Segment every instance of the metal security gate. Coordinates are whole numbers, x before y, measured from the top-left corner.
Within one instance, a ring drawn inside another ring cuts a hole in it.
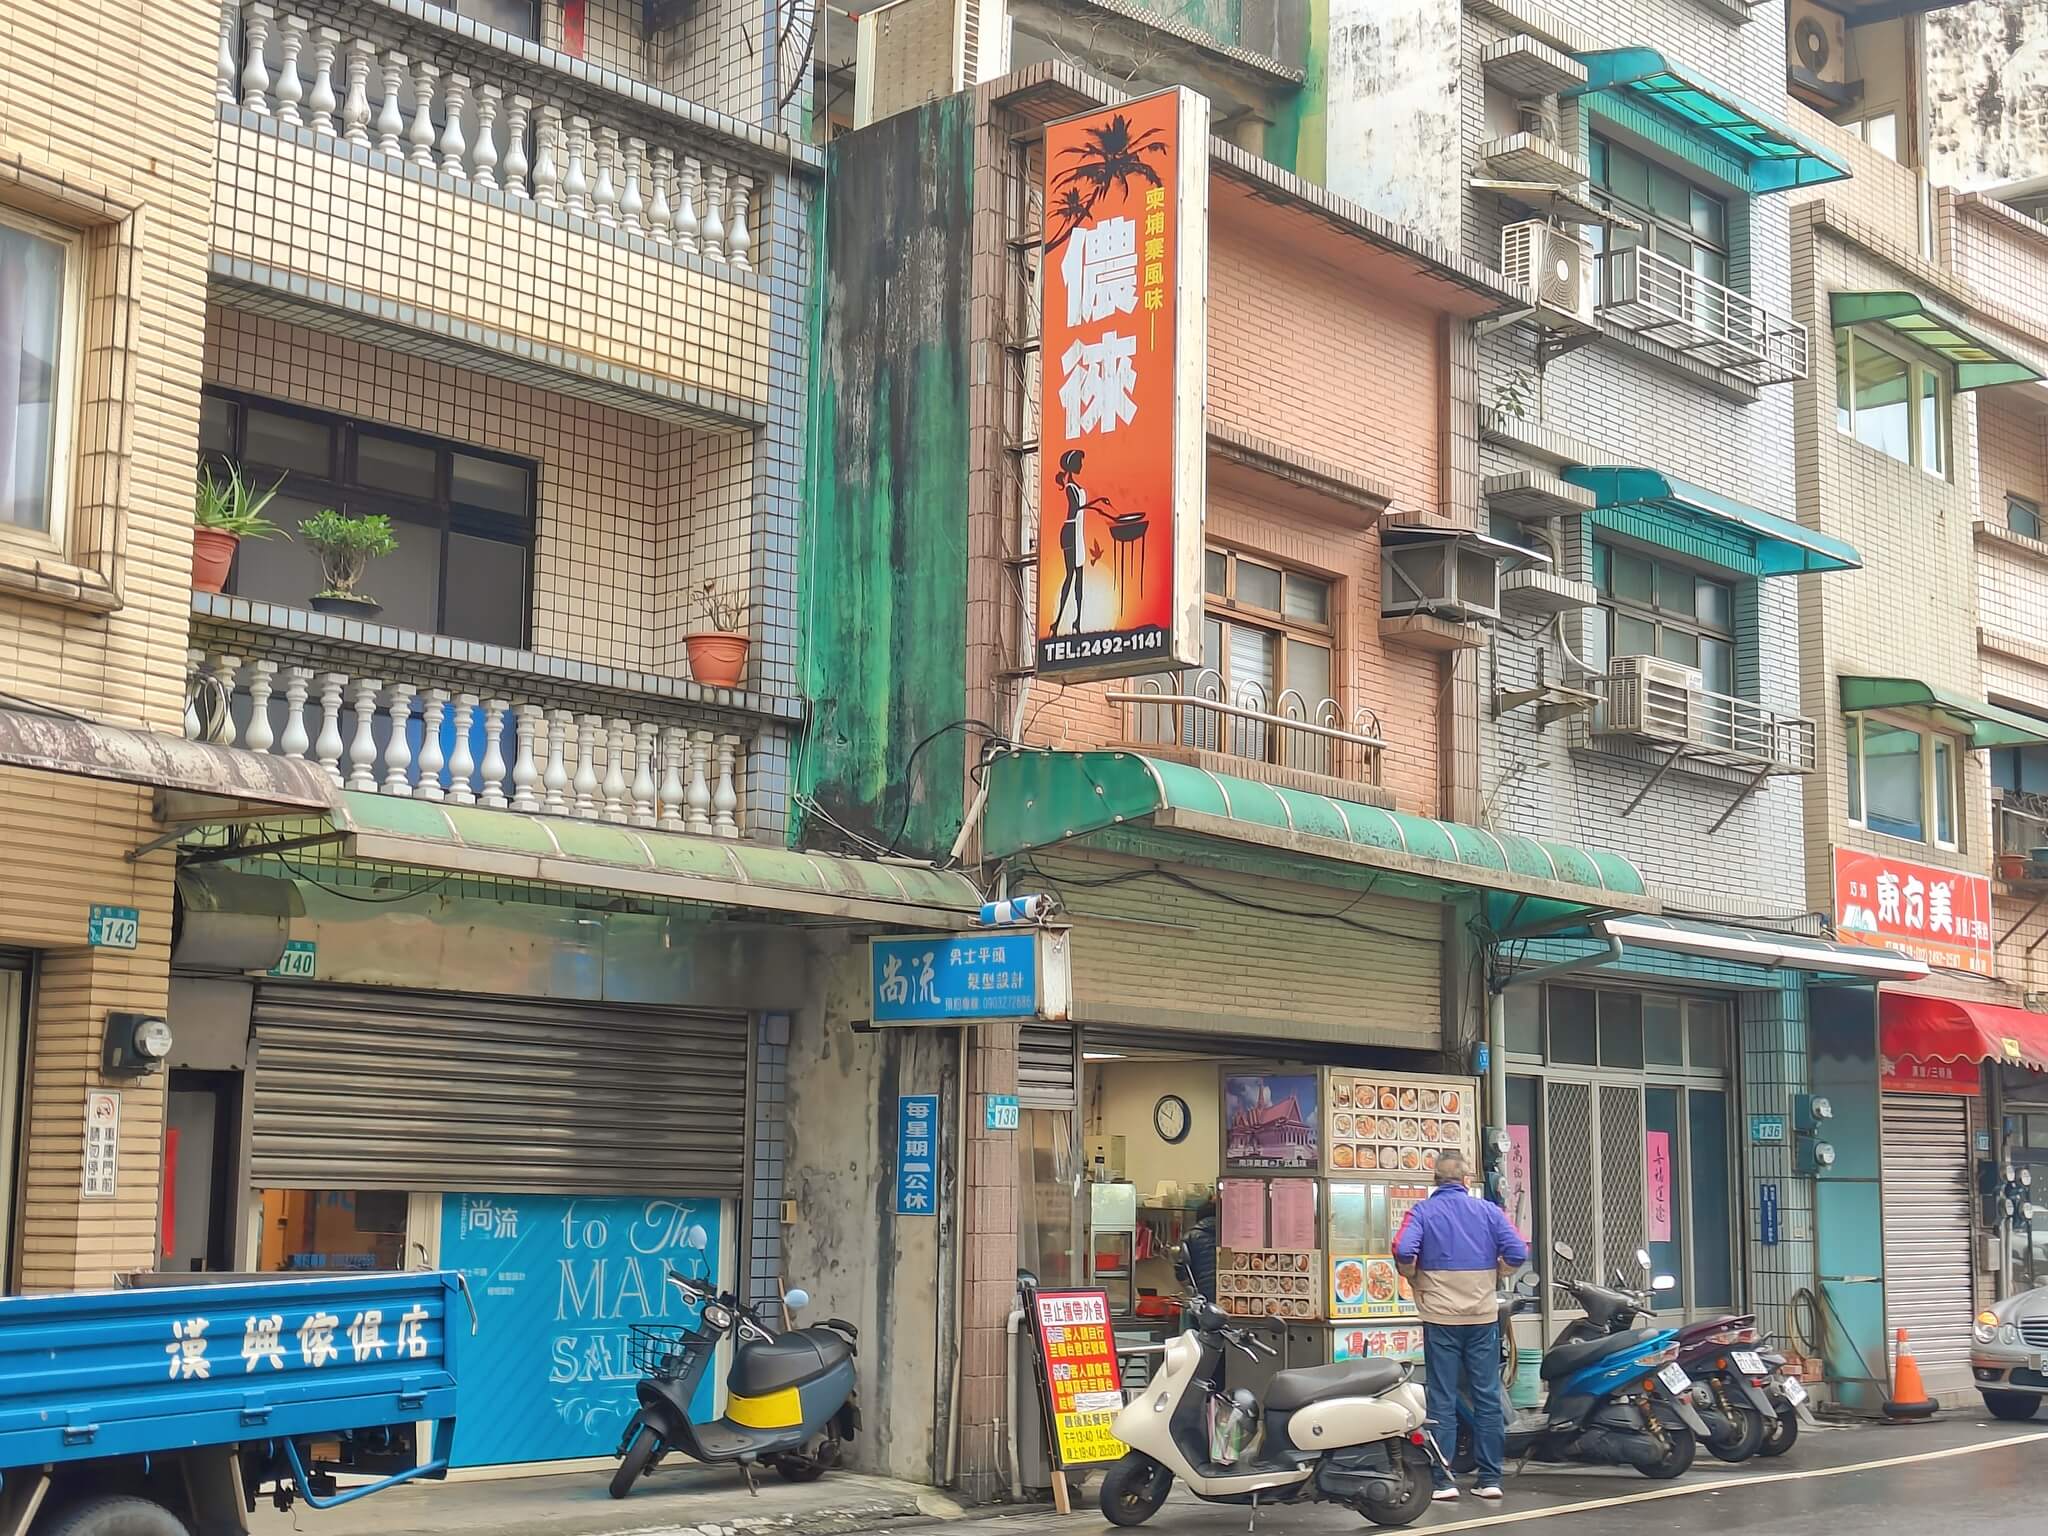
[[[256,990],[252,1178],[258,1187],[426,1191],[497,1190],[566,1194],[677,1194],[736,1197],[742,1193],[748,1102],[749,1031],[746,1016],[509,997],[309,985],[267,985]]]
[[[1888,1329],[1907,1328],[1911,1349],[1931,1391],[1968,1385],[1973,1304],[1971,1251],[1972,1233],[1968,1100],[1954,1095],[1887,1093],[1882,1106],[1883,1151],[1882,1180],[1884,1287]]]
[[[1021,1108],[1070,1109],[1078,1107],[1077,1056],[1076,1030],[1070,1024],[1026,1023],[1020,1027],[1018,1045],[1018,1095]]]

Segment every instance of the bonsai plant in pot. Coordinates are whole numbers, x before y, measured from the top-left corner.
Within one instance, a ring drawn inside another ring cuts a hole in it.
[[[244,479],[238,466],[229,464],[225,481],[208,468],[200,472],[195,496],[192,577],[193,590],[204,593],[222,593],[241,539],[266,538],[283,534],[281,529],[261,514],[282,485],[283,477],[267,489],[258,489],[253,482]]]
[[[689,633],[684,638],[693,678],[708,687],[733,688],[741,684],[749,648],[749,637],[742,631],[747,604],[726,592],[715,578],[705,580],[694,596],[712,626],[710,630]]]
[[[381,611],[381,604],[357,589],[371,560],[394,553],[398,545],[388,517],[381,514],[349,515],[327,507],[305,521],[300,526],[300,534],[318,553],[326,585],[310,599],[312,607],[321,613],[367,620]]]

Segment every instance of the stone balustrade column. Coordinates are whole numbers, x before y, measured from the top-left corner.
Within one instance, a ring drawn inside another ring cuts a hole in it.
[[[642,723],[634,728],[635,742],[635,768],[632,784],[632,825],[645,828],[655,828],[658,819],[656,803],[657,787],[654,775],[654,759],[657,748],[658,728],[651,724]]]
[[[708,781],[712,733],[708,731],[690,732],[690,773],[686,795],[686,829],[694,834],[707,835],[712,831],[711,813],[712,795]]]
[[[456,697],[449,769],[449,801],[462,805],[473,805],[477,800],[473,780],[476,767],[472,742],[472,734],[478,697],[471,693],[458,693]]]
[[[423,695],[425,700],[422,724],[422,738],[416,795],[433,803],[443,801],[445,793],[442,780],[446,759],[442,738],[450,692],[439,688],[429,688]]]
[[[545,206],[556,209],[563,206],[561,173],[556,156],[562,142],[561,114],[557,106],[545,103],[540,106],[538,124],[535,131],[535,154],[532,175],[535,200]]]
[[[507,125],[507,146],[502,165],[502,185],[508,196],[524,199],[530,196],[528,184],[529,162],[526,145],[533,105],[532,99],[520,93],[509,97]]]
[[[280,48],[280,67],[272,90],[277,103],[277,115],[281,125],[296,128],[304,125],[299,105],[304,98],[305,88],[297,64],[307,39],[309,23],[296,15],[287,15],[279,22]]]
[[[574,814],[582,818],[594,818],[598,810],[599,779],[595,764],[596,736],[601,723],[600,717],[586,714],[578,718],[578,762],[573,779],[574,793]]]
[[[627,799],[629,783],[625,770],[625,764],[631,727],[626,721],[615,719],[608,724],[606,768],[602,783],[604,820],[616,823],[626,822],[628,810]]]
[[[499,87],[487,83],[477,87],[477,139],[471,154],[473,180],[477,186],[493,191],[498,187],[497,171],[499,153],[496,143],[496,122],[502,101],[502,92]]]
[[[228,106],[236,105],[238,98],[239,66],[235,50],[235,38],[239,17],[238,0],[223,0],[220,6],[215,95],[217,103]]]
[[[353,39],[348,46],[346,64],[346,89],[341,112],[341,130],[343,139],[353,147],[368,148],[371,142],[369,127],[371,116],[367,93],[368,79],[377,61],[375,46],[365,39]]]
[[[502,748],[504,718],[510,707],[509,702],[501,698],[485,700],[485,754],[481,764],[482,788],[479,800],[485,807],[504,808],[509,803],[503,786],[508,772]]]
[[[467,177],[466,155],[467,149],[463,128],[463,116],[468,98],[470,82],[466,75],[456,72],[447,75],[444,98],[444,126],[439,141],[440,169],[445,174],[460,180]]]
[[[587,171],[591,140],[589,119],[579,115],[571,115],[567,120],[567,134],[561,187],[566,212],[580,218],[589,216],[591,212]]]
[[[338,787],[345,782],[340,765],[344,749],[340,723],[344,692],[348,681],[344,674],[329,672],[319,678],[321,719],[318,736],[314,746],[315,757]]]
[[[401,53],[394,52],[385,55],[382,64],[383,95],[376,119],[377,138],[376,147],[380,153],[393,156],[402,155],[405,122],[399,96],[409,75],[410,61]]]
[[[650,193],[648,216],[652,237],[661,245],[674,245],[674,217],[668,191],[669,183],[674,174],[672,149],[658,147],[652,151],[652,164],[649,175]]]
[[[270,83],[264,53],[275,16],[273,7],[255,2],[244,10],[243,42],[245,61],[240,77],[243,110],[261,115],[270,115],[270,109],[267,97]]]
[[[715,743],[716,775],[713,790],[713,827],[718,836],[738,837],[736,814],[738,802],[735,771],[739,737],[727,734],[718,736]]]
[[[696,208],[697,192],[700,174],[700,164],[694,157],[684,156],[679,172],[675,222],[675,242],[679,250],[694,254],[700,251],[702,228]]]
[[[753,184],[750,178],[737,177],[732,180],[730,197],[731,213],[726,242],[730,262],[736,269],[744,271],[751,270],[750,251],[753,244],[753,237],[748,228],[747,217]]]
[[[411,163],[431,173],[436,167],[434,152],[435,137],[432,120],[432,104],[439,76],[438,66],[423,60],[414,64],[414,116],[409,133]]]
[[[308,125],[317,133],[333,137],[336,133],[337,100],[334,84],[334,67],[341,42],[341,34],[337,28],[323,25],[312,30],[312,53],[313,79],[305,101]]]
[[[668,831],[686,831],[684,815],[685,790],[683,781],[682,764],[687,748],[685,734],[680,727],[670,726],[663,729],[661,736],[662,775],[660,788],[658,826]]]
[[[384,756],[385,773],[382,792],[393,797],[409,798],[413,793],[410,779],[411,753],[408,730],[413,700],[419,691],[415,685],[398,683],[391,686],[387,695],[390,731]]]
[[[643,235],[648,234],[641,185],[642,166],[645,156],[645,142],[637,137],[627,137],[625,144],[619,211],[621,225],[631,233]]]
[[[547,765],[543,777],[545,809],[551,815],[566,815],[572,807],[567,793],[570,781],[565,755],[570,751],[573,740],[574,718],[572,711],[556,710],[549,714],[551,725]]]
[[[722,209],[726,185],[726,173],[723,167],[711,166],[705,169],[700,245],[703,256],[722,263],[726,258],[726,230]]]
[[[308,728],[306,709],[313,674],[311,669],[302,666],[284,668],[286,703],[285,727],[279,746],[280,753],[286,757],[303,760],[309,756],[311,741]]]
[[[541,775],[535,756],[536,729],[545,726],[542,711],[526,703],[513,704],[516,747],[511,776],[513,791],[510,804],[513,810],[529,813],[539,812],[541,805],[536,789]]]
[[[596,174],[591,186],[591,201],[597,222],[603,227],[618,227],[618,199],[612,171],[618,156],[618,135],[615,129],[603,127],[597,130]]]
[[[354,722],[348,750],[349,770],[346,786],[352,790],[374,793],[378,786],[374,770],[378,755],[374,740],[374,721],[378,700],[384,686],[381,680],[359,679],[352,684]]]
[[[267,753],[272,750],[274,738],[268,710],[279,665],[266,659],[251,663],[247,684],[250,701],[250,717],[243,743],[250,751]]]

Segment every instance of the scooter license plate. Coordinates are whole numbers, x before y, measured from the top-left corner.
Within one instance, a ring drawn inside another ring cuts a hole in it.
[[[1759,1356],[1753,1352],[1736,1351],[1730,1356],[1738,1372],[1749,1376],[1760,1376],[1766,1374]]]
[[[1808,1394],[1801,1381],[1797,1378],[1788,1376],[1781,1380],[1786,1400],[1796,1407],[1804,1403],[1808,1399]]]
[[[1690,1378],[1677,1363],[1673,1363],[1663,1368],[1658,1375],[1659,1381],[1673,1393],[1683,1395],[1689,1393],[1692,1385]]]

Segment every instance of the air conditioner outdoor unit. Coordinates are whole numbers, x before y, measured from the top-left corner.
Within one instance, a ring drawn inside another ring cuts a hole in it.
[[[1794,74],[1822,85],[1842,87],[1848,84],[1847,25],[1843,14],[1811,0],[1789,0],[1787,11],[1787,37],[1788,65]]]
[[[1567,323],[1590,327],[1594,322],[1593,260],[1578,234],[1535,219],[1507,225],[1502,230],[1501,269],[1504,276],[1531,289],[1539,316],[1550,323]]]
[[[1500,612],[1500,557],[1498,552],[1454,538],[1437,538],[1422,542],[1388,544],[1383,550],[1383,617],[1425,614],[1462,623],[1498,619]]]
[[[1675,743],[1703,740],[1704,728],[1698,696],[1702,688],[1701,670],[1649,655],[1627,655],[1613,658],[1608,669],[1608,694],[1602,727],[1605,733]]]

